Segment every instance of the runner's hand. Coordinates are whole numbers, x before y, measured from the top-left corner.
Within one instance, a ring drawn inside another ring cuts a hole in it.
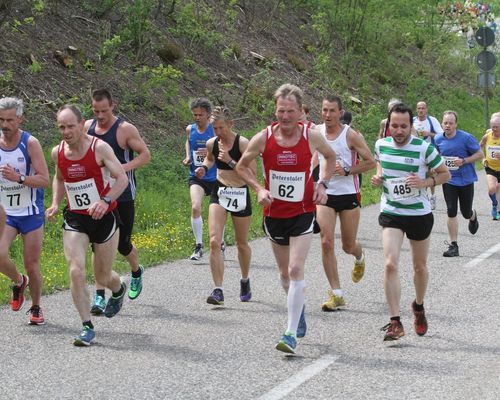
[[[373,175],[371,179],[371,184],[378,187],[379,186],[383,183],[383,179],[382,177],[378,175]]]
[[[406,179],[405,181],[408,186],[412,188],[425,188],[426,186],[426,182],[425,180],[418,177],[415,173],[411,173]]]
[[[200,179],[202,179],[205,175],[205,169],[202,167],[198,167],[195,171],[195,175]]]
[[[258,202],[260,204],[263,206],[268,206],[272,203],[273,199],[272,195],[271,194],[268,190],[264,189],[260,189],[257,194]]]
[[[57,214],[58,210],[58,206],[52,206],[48,208],[47,208],[45,212],[45,215],[49,221],[54,222],[55,220],[55,215]]]
[[[109,205],[103,200],[99,200],[92,204],[88,209],[88,213],[94,220],[98,220],[102,218],[106,213],[109,207]]]
[[[326,188],[321,184],[318,185],[317,184],[313,193],[313,202],[318,205],[319,204],[326,204],[327,199],[328,197],[326,192]]]

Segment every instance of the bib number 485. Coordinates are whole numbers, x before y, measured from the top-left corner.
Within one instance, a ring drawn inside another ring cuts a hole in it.
[[[400,185],[395,185],[393,190],[393,194],[397,196],[403,196],[403,195],[411,193],[411,187],[406,184],[398,184]]]

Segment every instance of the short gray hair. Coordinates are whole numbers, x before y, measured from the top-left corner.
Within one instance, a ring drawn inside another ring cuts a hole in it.
[[[212,110],[212,105],[210,101],[208,99],[204,98],[198,98],[194,100],[193,100],[190,105],[190,109],[191,111],[196,108],[201,108],[205,110],[208,114],[211,114]]]
[[[298,87],[292,84],[287,83],[282,85],[278,88],[274,94],[275,104],[279,98],[285,98],[293,97],[300,108],[302,108],[302,104],[303,94],[302,90]]]
[[[5,97],[0,99],[0,111],[7,110],[15,109],[16,111],[16,116],[20,118],[23,114],[24,105],[22,100],[17,98],[11,97]]]

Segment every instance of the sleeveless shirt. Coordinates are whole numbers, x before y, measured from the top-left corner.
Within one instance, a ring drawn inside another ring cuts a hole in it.
[[[94,118],[87,132],[90,135],[98,138],[104,141],[110,145],[121,164],[126,164],[134,159],[134,152],[130,149],[123,149],[119,144],[117,138],[117,132],[120,125],[124,120],[118,117],[109,130],[104,133],[96,133],[97,120]],[[117,200],[119,202],[135,200],[136,192],[136,184],[135,171],[131,170],[126,172],[128,180],[128,185],[127,187]]]
[[[500,138],[496,139],[493,136],[493,132],[490,130],[488,130],[488,134],[485,146],[485,154],[487,162],[487,166],[492,169],[496,171],[500,171],[500,159],[495,156],[500,153]]]
[[[200,133],[197,129],[197,125],[194,123],[191,125],[191,129],[188,141],[189,141],[190,159],[191,159],[190,170],[190,177],[195,177],[195,170],[203,164],[204,157],[198,156],[196,152],[200,149],[206,149],[206,143],[210,138],[214,137],[214,133],[213,128],[211,124],[209,124],[204,132]],[[215,165],[211,168],[210,168],[202,179],[204,181],[210,182],[214,182],[216,178],[217,169]]]
[[[9,181],[0,177],[0,188],[1,202],[5,209],[7,215],[14,216],[26,216],[40,214],[44,213],[44,188],[32,188],[16,182]],[[32,169],[31,160],[28,151],[28,142],[30,135],[27,131],[22,131],[20,140],[17,146],[13,149],[6,150],[0,147],[0,164],[8,164],[14,168],[17,172],[26,176],[32,176],[36,172]]]
[[[325,123],[319,126],[322,134],[329,145],[336,153],[337,162],[343,167],[348,167],[349,169],[354,165],[356,165],[357,157],[356,151],[349,149],[347,141],[347,135],[349,130],[349,126],[345,125],[338,137],[332,141],[327,138]],[[359,194],[360,190],[359,179],[359,175],[349,175],[347,176],[332,176],[329,182],[329,188],[325,191],[329,195]],[[323,156],[319,154],[320,167],[325,162]]]
[[[219,146],[217,138],[213,143],[212,153],[215,159],[215,164],[217,169],[226,170],[232,170],[232,168],[226,163],[218,159],[219,153]],[[237,134],[234,140],[233,146],[228,153],[231,158],[236,162],[240,159],[242,154],[240,150],[239,144],[240,140],[240,136],[241,135]]]
[[[108,179],[105,172],[107,169],[100,166],[96,160],[95,147],[99,139],[92,136],[91,144],[84,157],[78,160],[73,160],[67,159],[64,153],[64,141],[61,142],[59,146],[57,164],[62,174],[65,185],[68,207],[73,212],[88,215],[88,207],[93,203],[109,192],[110,187]],[[115,209],[117,205],[116,199],[108,207],[107,214]]]
[[[272,130],[278,123],[274,123],[268,126],[266,132],[267,136],[265,149],[262,154],[265,176],[265,188],[270,191],[274,199],[270,205],[264,208],[264,215],[273,218],[290,218],[305,213],[314,212],[315,208],[313,201],[314,186],[311,163],[312,156],[309,144],[309,129],[301,123],[302,134],[297,144],[291,147],[282,147],[277,143]]]

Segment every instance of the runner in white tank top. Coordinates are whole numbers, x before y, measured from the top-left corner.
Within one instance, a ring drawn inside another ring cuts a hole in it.
[[[363,276],[365,265],[364,256],[361,245],[356,239],[360,214],[360,197],[359,174],[375,167],[375,161],[362,135],[347,126],[340,123],[340,119],[342,112],[342,103],[340,98],[336,96],[327,96],[322,102],[322,116],[324,123],[318,126],[327,142],[336,153],[337,164],[334,176],[329,181],[327,190],[328,198],[326,205],[317,205],[317,220],[321,229],[322,251],[323,266],[330,286],[328,293],[329,299],[322,304],[323,311],[332,311],[346,305],[340,283],[334,247],[335,226],[338,214],[340,221],[342,247],[345,253],[355,255],[355,263],[351,274],[353,282],[359,282]],[[356,163],[357,154],[361,155],[362,161],[358,164]],[[320,169],[323,169],[323,158],[319,156]]]

